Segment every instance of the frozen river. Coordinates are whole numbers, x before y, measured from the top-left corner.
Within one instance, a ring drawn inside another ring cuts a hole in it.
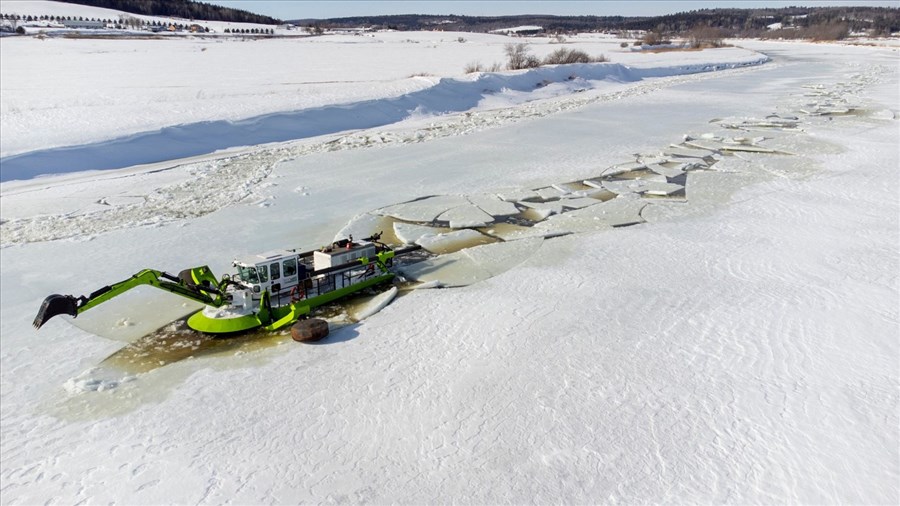
[[[254,503],[315,502],[422,503],[898,503],[898,442],[898,206],[897,51],[881,48],[746,42],[774,58],[766,65],[723,72],[663,77],[424,119],[286,143],[145,170],[131,169],[4,182],[0,375],[3,502]],[[623,195],[587,208],[551,214],[540,226],[567,236],[506,241],[506,256],[474,263],[489,274],[467,287],[412,291],[365,321],[337,329],[322,346],[297,346],[284,336],[170,363],[142,372],[104,368],[121,345],[55,320],[35,334],[29,325],[41,300],[50,293],[88,292],[149,266],[171,271],[202,263],[225,273],[233,257],[284,247],[314,247],[329,242],[343,227],[365,224],[369,213],[412,212],[395,204],[431,195],[482,203],[484,195],[513,195],[589,179]],[[629,181],[602,179],[611,166],[682,153],[686,143],[719,143],[714,164],[686,174],[684,199],[655,200],[627,192]],[[641,203],[637,226],[605,226],[622,203]],[[774,152],[725,151],[737,137]],[[771,128],[765,123],[796,116],[799,128]],[[817,113],[853,103],[853,114]]]

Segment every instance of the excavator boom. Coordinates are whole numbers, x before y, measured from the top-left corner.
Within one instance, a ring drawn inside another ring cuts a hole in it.
[[[149,269],[142,270],[126,280],[101,288],[87,296],[78,296],[54,294],[47,297],[43,302],[33,322],[34,328],[39,328],[54,316],[65,314],[74,317],[133,288],[143,285],[149,285],[207,305],[219,307],[224,304],[223,288],[206,266],[183,270],[178,277],[160,271]]]

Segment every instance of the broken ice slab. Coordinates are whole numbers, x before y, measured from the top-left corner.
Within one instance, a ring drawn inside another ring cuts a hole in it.
[[[674,167],[670,167],[658,164],[652,164],[648,165],[648,169],[667,178],[672,178],[677,177],[683,174],[685,169],[689,164],[681,163]]]
[[[667,183],[663,185],[661,184],[658,186],[649,188],[642,193],[643,196],[648,197],[661,198],[666,197],[671,198],[676,197],[683,200],[685,187],[680,185]]]
[[[549,232],[582,232],[639,223],[643,221],[640,215],[642,209],[647,205],[647,201],[636,197],[631,198],[621,196],[615,199],[596,205],[557,216],[553,216],[544,222],[534,225],[536,229]]]
[[[502,200],[495,195],[481,194],[468,197],[469,201],[480,208],[484,212],[494,217],[509,216],[517,214],[521,211],[511,202]]]
[[[534,190],[540,199],[545,200],[555,199],[560,197],[568,193],[568,191],[562,190],[561,190],[552,186],[549,187],[541,188]]]
[[[545,237],[551,237],[569,234],[590,232],[608,229],[613,227],[601,219],[591,216],[581,216],[571,213],[567,213],[563,215],[555,215],[549,219],[534,226],[532,234],[541,234]]]
[[[564,184],[552,184],[551,187],[556,190],[560,192],[562,195],[566,195],[570,194],[574,190],[568,187],[568,185]]]
[[[537,203],[533,202],[520,202],[520,204],[536,212],[541,218],[535,220],[530,217],[527,218],[533,221],[540,221],[548,216],[552,214],[559,214],[563,212],[562,204],[558,201],[554,201],[552,202]],[[526,215],[528,214],[526,210]]]
[[[720,142],[715,140],[699,139],[685,140],[681,145],[689,148],[709,151],[710,152],[716,152],[721,150],[724,145]]]
[[[829,116],[848,115],[855,110],[851,108],[841,107],[818,107],[813,109],[800,109],[800,113],[801,112],[808,115],[821,116]]]
[[[567,195],[587,190],[590,190],[590,188],[585,186],[581,181],[571,181],[573,182],[557,183],[550,186],[554,187]]]
[[[592,179],[597,179],[601,177],[609,177],[628,172],[633,169],[612,166],[603,170],[599,176]],[[587,184],[587,182],[584,183]]]
[[[599,190],[603,190],[604,188],[602,182],[602,180],[596,179],[589,179],[583,181],[586,186],[589,186]]]
[[[550,236],[555,235],[547,231],[535,227],[525,226],[507,223],[496,223],[478,230],[485,234],[498,238],[504,241],[512,241],[538,237],[543,238]]]
[[[449,222],[449,227],[454,228],[482,227],[494,221],[493,216],[489,215],[473,204],[469,203],[465,205],[452,208],[439,215],[437,220]]]
[[[420,282],[438,281],[444,286],[463,286],[485,280],[502,273],[520,264],[534,254],[541,246],[543,238],[531,238],[516,241],[495,243],[468,248],[454,253],[446,254],[420,262],[400,267],[399,271],[404,277]]]
[[[711,156],[716,154],[717,148],[713,147],[717,144],[708,141],[695,140],[691,141],[687,141],[677,144],[670,144],[669,148],[684,149],[686,153],[702,156]]]
[[[554,213],[552,209],[540,209],[528,208],[521,213],[521,217],[526,220],[537,223],[547,218]]]
[[[497,193],[497,197],[503,201],[508,202],[518,202],[525,199],[533,198],[537,198],[537,194],[533,190],[527,189],[510,189],[508,190],[504,190]]]
[[[398,288],[395,286],[382,293],[372,297],[362,303],[351,306],[348,310],[348,314],[353,321],[358,322],[370,317],[380,311],[392,301],[398,293]]]
[[[645,168],[639,169],[620,173],[613,176],[604,177],[604,181],[639,180],[658,181],[663,182],[667,181],[665,177],[650,170]]]
[[[739,120],[720,120],[718,124],[724,128],[750,130],[758,129],[793,130],[799,130],[799,121],[777,118],[771,118],[764,120],[751,119]]]
[[[559,201],[563,206],[564,208],[575,209],[579,209],[600,203],[601,201],[597,199],[588,197],[573,197],[571,198],[564,198]]]
[[[617,170],[621,169],[627,171],[631,171],[646,168],[644,164],[638,161],[632,162],[626,162],[614,165],[613,168]]]
[[[445,195],[441,196],[433,196],[389,206],[373,211],[373,213],[387,216],[391,216],[405,221],[418,222],[432,222],[441,214],[452,208],[470,204],[468,200],[463,196],[455,195]]]
[[[449,232],[451,229],[440,227],[433,227],[422,225],[398,222],[394,222],[392,227],[395,235],[401,243],[406,245],[415,244],[418,240],[424,236],[430,235],[434,236],[443,233]]]
[[[394,219],[390,217],[369,213],[365,213],[356,216],[334,236],[334,241],[336,241],[348,238],[352,235],[356,239],[366,238],[378,233],[382,233],[381,241],[387,244],[403,244],[395,237],[393,229]]]
[[[666,194],[673,193],[683,188],[682,186],[664,181],[630,180],[625,181],[604,181],[604,184],[609,191],[622,195],[632,193],[641,194],[648,191],[662,191]]]
[[[375,215],[367,213],[363,213],[352,218],[349,223],[336,233],[334,241],[348,238],[351,235],[360,238],[369,236],[368,232],[376,228],[376,224],[383,220],[383,216]]]
[[[737,142],[725,143],[714,143],[710,141],[690,141],[684,143],[692,147],[699,147],[705,149],[713,149],[718,151],[737,152],[776,153],[775,150],[753,145],[754,144]]]
[[[669,161],[666,157],[658,155],[653,155],[635,154],[637,162],[645,166],[649,166],[651,164],[661,164],[665,163]]]
[[[433,235],[424,235],[415,242],[431,253],[440,254],[445,254],[454,252],[474,246],[496,242],[497,239],[484,235],[477,231],[470,229],[463,229],[450,232]]]
[[[759,136],[755,137],[726,137],[722,139],[721,143],[728,145],[757,145],[762,142],[764,142],[767,138],[763,136]]]
[[[592,198],[598,200],[607,200],[616,196],[601,188],[592,187],[585,185],[586,189],[575,192],[565,197],[566,198],[574,199],[583,198]]]
[[[691,158],[698,159],[703,159],[706,157],[710,156],[710,152],[703,150],[686,148],[678,145],[673,145],[663,150],[663,154],[669,157],[674,157],[678,161],[677,159]]]
[[[725,151],[740,152],[767,153],[780,153],[773,149],[765,148],[757,146],[736,144],[734,145],[726,145],[721,148]]]

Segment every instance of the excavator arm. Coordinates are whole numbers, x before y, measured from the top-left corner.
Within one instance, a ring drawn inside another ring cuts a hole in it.
[[[224,288],[230,280],[224,279],[219,283],[208,267],[203,266],[181,271],[178,277],[157,270],[145,269],[123,281],[103,287],[87,296],[79,296],[52,294],[44,300],[33,323],[35,328],[39,328],[51,318],[61,314],[67,314],[74,317],[133,288],[143,285],[149,285],[207,305],[219,307],[225,303]]]

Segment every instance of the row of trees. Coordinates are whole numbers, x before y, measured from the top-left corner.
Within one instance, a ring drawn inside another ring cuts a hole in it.
[[[845,7],[790,7],[774,9],[704,9],[664,16],[646,17],[596,16],[505,16],[489,17],[467,16],[399,15],[343,18],[324,20],[327,25],[337,27],[371,26],[407,30],[429,30],[437,27],[450,31],[488,32],[497,29],[520,25],[539,25],[548,33],[566,33],[584,31],[657,31],[666,35],[684,37],[694,30],[705,27],[719,29],[725,37],[743,36],[755,37],[766,31],[768,26],[777,23],[801,29],[812,27],[832,26],[838,23],[845,23],[849,32],[868,32],[874,35],[886,35],[900,31],[900,9],[884,7],[849,6]]]
[[[120,29],[128,27],[135,29],[140,29],[147,27],[154,29],[162,29],[171,26],[177,31],[192,29],[190,25],[179,23],[171,24],[158,21],[149,21],[122,13],[118,20],[89,18],[78,16],[59,16],[49,15],[33,16],[29,15],[25,16],[0,14],[0,19],[13,21],[13,31],[17,22],[51,22],[62,23],[66,21],[89,21],[102,23],[106,26]],[[274,35],[274,29],[268,28],[225,28],[224,33],[237,34]],[[202,30],[209,32],[208,27]]]
[[[105,19],[87,18],[79,16],[58,16],[48,15],[34,16],[30,15],[22,16],[15,14],[0,14],[0,18],[7,20],[12,20],[28,22],[39,21],[53,21],[60,22],[64,20],[73,21],[93,21],[109,23],[114,23],[114,21],[109,19]]]
[[[190,0],[60,0],[64,2],[110,9],[143,15],[166,17],[174,17],[194,20],[219,21],[266,24],[274,25],[283,23],[275,18],[256,14],[243,10],[223,7],[207,3]]]

